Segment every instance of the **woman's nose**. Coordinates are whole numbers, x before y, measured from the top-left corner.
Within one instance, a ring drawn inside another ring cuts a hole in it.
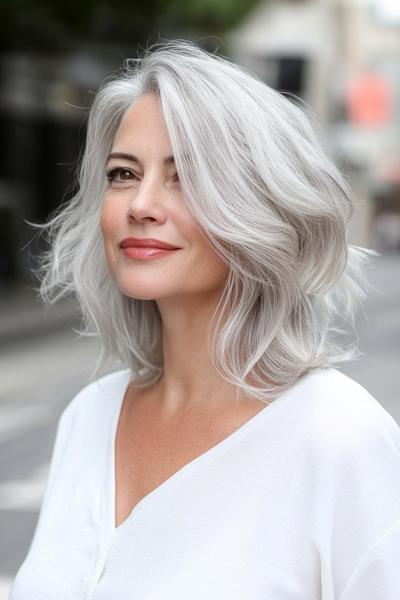
[[[134,220],[141,221],[145,219],[158,220],[163,221],[165,217],[165,213],[163,209],[162,196],[163,192],[162,185],[153,179],[146,181],[142,179],[137,187],[133,189],[129,203],[128,212],[128,216]]]

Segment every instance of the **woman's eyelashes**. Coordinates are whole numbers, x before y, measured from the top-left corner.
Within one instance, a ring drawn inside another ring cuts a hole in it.
[[[114,184],[121,185],[127,182],[134,181],[139,181],[141,176],[137,175],[134,171],[128,168],[124,167],[117,167],[107,170],[106,173],[107,179],[110,185]],[[173,177],[173,181],[179,181],[179,177],[176,172]]]
[[[110,183],[122,183],[133,180],[138,180],[138,176],[131,170],[125,167],[119,167],[113,168],[108,170],[106,174],[107,174],[107,178]]]

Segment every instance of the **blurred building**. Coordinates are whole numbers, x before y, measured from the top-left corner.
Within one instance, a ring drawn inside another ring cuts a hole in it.
[[[0,281],[10,282],[29,278],[36,254],[45,247],[45,240],[40,238],[38,248],[33,243],[38,231],[27,225],[24,221],[43,222],[72,193],[77,164],[86,133],[86,118],[94,93],[102,81],[116,65],[104,57],[104,53],[86,52],[82,49],[76,52],[48,54],[19,51],[4,53],[0,56],[0,131],[3,153],[0,163]]]
[[[272,0],[261,2],[240,27],[231,32],[230,39],[234,59],[248,67],[272,87],[299,97],[318,115],[327,132],[332,156],[348,176],[357,197],[357,207],[352,221],[351,238],[353,243],[376,247],[381,250],[400,250],[400,6],[396,0]]]

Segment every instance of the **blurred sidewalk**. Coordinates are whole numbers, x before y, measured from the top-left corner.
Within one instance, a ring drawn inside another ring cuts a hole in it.
[[[31,289],[33,285],[28,282],[8,284],[2,283],[0,290],[0,348],[5,346],[12,341],[17,341],[33,336],[39,336],[43,333],[65,328],[65,326],[77,326],[80,322],[80,313],[72,299],[59,300],[55,305],[45,305],[40,299],[37,292]]]

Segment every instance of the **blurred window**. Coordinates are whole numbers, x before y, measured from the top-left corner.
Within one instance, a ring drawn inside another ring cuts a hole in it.
[[[299,56],[269,56],[267,59],[267,73],[274,76],[268,77],[268,83],[277,90],[292,93],[299,96],[303,95],[305,84],[306,58]]]

